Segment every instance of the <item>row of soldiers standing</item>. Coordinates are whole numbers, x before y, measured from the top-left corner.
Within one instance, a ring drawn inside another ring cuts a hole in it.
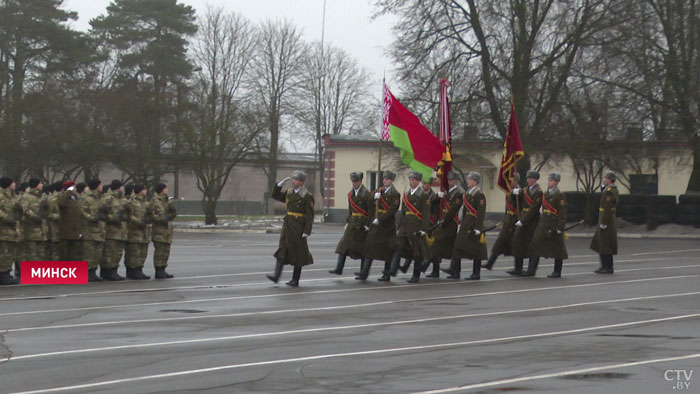
[[[154,263],[157,279],[173,278],[166,270],[172,239],[172,222],[177,215],[174,205],[169,201],[167,186],[161,182],[154,186],[152,199],[147,201],[147,188],[142,184],[124,185],[116,179],[105,189],[99,179],[94,179],[80,185],[72,181],[58,182],[45,187],[41,180],[34,178],[18,189],[13,178],[1,177],[0,182],[0,285],[17,284],[21,273],[20,261],[88,261],[88,281],[95,282],[104,280],[119,281],[126,279],[117,273],[123,255],[126,268],[126,277],[130,279],[151,279],[142,271],[147,255],[149,241],[154,243]],[[11,274],[13,263],[15,267],[15,278]]]

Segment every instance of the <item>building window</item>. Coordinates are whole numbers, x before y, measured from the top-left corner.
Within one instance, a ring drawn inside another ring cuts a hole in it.
[[[381,186],[382,184],[381,179],[382,181],[383,171],[368,171],[367,174],[367,178],[369,181],[369,186],[370,190],[375,190]]]

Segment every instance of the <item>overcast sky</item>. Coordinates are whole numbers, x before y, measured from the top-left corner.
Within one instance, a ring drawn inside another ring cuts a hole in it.
[[[359,63],[373,74],[377,87],[377,97],[381,96],[381,79],[386,70],[387,82],[391,82],[391,65],[385,50],[390,46],[393,36],[391,29],[395,19],[393,16],[383,16],[374,20],[370,19],[374,9],[369,0],[327,0],[326,8],[325,41],[348,51]],[[287,18],[304,30],[304,35],[307,41],[321,40],[324,0],[179,0],[179,2],[192,6],[199,15],[210,5],[223,7],[227,10],[238,12],[255,22],[267,19],[278,19]],[[64,0],[64,8],[78,12],[80,19],[72,24],[73,28],[85,31],[89,29],[89,20],[105,13],[110,0]]]

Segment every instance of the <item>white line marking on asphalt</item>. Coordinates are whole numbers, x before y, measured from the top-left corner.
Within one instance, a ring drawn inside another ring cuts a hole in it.
[[[277,337],[287,335],[334,331],[342,330],[363,329],[373,327],[380,327],[463,319],[467,318],[486,317],[545,311],[613,303],[677,297],[700,294],[699,292],[669,295],[647,296],[621,299],[586,302],[563,305],[501,311],[464,314],[417,319],[358,324],[353,325],[322,327],[263,333],[245,334],[230,336],[171,341],[92,348],[70,350],[33,354],[0,359],[0,362],[15,361],[19,360],[41,358],[61,355],[99,352],[128,349],[166,346],[225,341],[273,336]]]
[[[700,249],[688,249],[684,250],[676,250],[668,251],[652,252],[636,253],[629,255],[631,256],[652,255],[661,254],[680,253],[691,252],[695,252],[700,251]]]
[[[603,366],[579,369],[570,370],[559,372],[525,377],[500,380],[454,387],[450,388],[436,390],[417,392],[413,394],[435,394],[476,389],[514,383],[553,378],[578,374],[585,374],[593,372],[637,366],[698,358],[700,358],[700,353],[696,353],[687,355],[640,361],[624,363],[612,364]]]
[[[269,280],[268,282],[256,282],[225,284],[214,284],[170,287],[109,290],[92,292],[73,293],[54,295],[38,295],[23,297],[0,298],[0,301],[13,301],[39,299],[65,298],[79,296],[87,296],[105,294],[117,294],[166,291],[206,289],[215,288],[231,288],[235,287],[270,284]],[[189,277],[189,279],[214,277],[263,275],[270,272],[256,272],[254,273],[245,273],[214,275],[195,277]],[[310,279],[304,279],[303,282],[334,281],[342,279],[354,279],[354,276],[338,276],[334,277]],[[643,262],[666,260],[679,260],[676,258],[653,258],[649,259],[619,260],[614,263]],[[565,267],[595,264],[599,262],[579,262],[577,263],[565,263]],[[129,281],[125,282],[109,282],[108,285],[127,285],[139,283],[134,281]],[[304,272],[319,271],[327,271],[330,267],[325,268],[313,269],[305,269]],[[553,266],[553,264],[541,264],[540,268]],[[505,268],[497,268],[494,270],[507,270],[511,267]],[[582,273],[568,274],[568,276],[581,274]],[[619,272],[624,272],[624,270],[616,270]],[[18,287],[23,285],[15,285]]]
[[[555,331],[533,334],[529,334],[480,340],[394,348],[379,349],[354,352],[329,354],[283,359],[227,365],[206,368],[143,376],[70,386],[57,387],[31,391],[26,391],[13,394],[29,394],[73,390],[107,386],[116,384],[172,377],[198,374],[249,367],[271,365],[306,361],[381,354],[446,348],[517,340],[583,333],[600,330],[621,328],[639,325],[681,320],[700,317],[700,314],[689,314],[655,319],[643,320],[559,331]]]
[[[278,297],[297,296],[320,294],[342,293],[364,291],[379,290],[398,289],[408,287],[423,287],[457,285],[467,285],[477,283],[476,281],[460,281],[396,285],[377,287],[311,291],[290,293],[280,293],[256,295],[224,297],[201,299],[158,302],[134,304],[107,305],[101,306],[30,311],[10,312],[0,314],[0,316],[8,316],[34,314],[66,312],[93,310],[103,310],[134,307],[197,303],[206,302],[212,302],[227,301],[245,299],[254,299]],[[665,279],[687,278],[700,276],[700,275],[685,275],[657,278],[640,279],[623,281],[597,282],[583,285],[587,286],[592,286],[616,283],[633,283],[639,281],[657,281]],[[517,280],[522,278],[498,278],[496,279],[484,279],[479,282],[491,282],[511,280]],[[572,273],[567,276],[586,275],[598,275],[593,273],[582,272],[584,273]],[[657,268],[651,268],[647,270],[654,270]],[[509,293],[506,291],[501,294]]]

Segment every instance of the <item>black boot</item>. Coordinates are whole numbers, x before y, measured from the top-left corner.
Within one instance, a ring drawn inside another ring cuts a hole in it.
[[[10,271],[5,271],[7,272],[0,272],[0,285],[14,285],[19,283],[19,281],[11,276]]]
[[[528,265],[527,271],[522,273],[521,276],[524,277],[532,277],[536,275],[537,268],[539,261],[539,257],[530,257]]]
[[[277,261],[274,270],[274,274],[266,274],[266,277],[271,281],[277,284],[282,273],[283,265],[282,261],[278,260]]]
[[[88,282],[101,282],[104,280],[96,274],[96,268],[94,268],[88,270]]]
[[[107,280],[108,280],[110,268],[106,268],[100,267],[99,275],[102,279]]]
[[[329,273],[331,274],[342,275],[346,259],[346,255],[344,254],[338,254],[338,257],[336,267],[334,270],[330,270]]]
[[[498,256],[494,254],[492,254],[485,265],[484,265],[480,267],[485,268],[488,270],[492,270]]]
[[[461,275],[461,259],[457,258],[452,258],[452,259],[449,271],[444,269],[441,271],[445,272],[449,274],[447,278],[448,279],[460,279]]]
[[[299,281],[301,273],[302,267],[299,267],[295,266],[293,272],[292,280],[288,282],[286,282],[286,285],[293,287],[297,287],[299,285]]]
[[[431,264],[432,263],[433,264],[433,268],[431,273],[426,275],[426,277],[433,278],[438,278],[439,276],[440,269],[439,268],[440,260],[436,259],[431,262],[428,262],[427,265]],[[424,267],[427,268],[427,267],[428,266]]]
[[[373,260],[371,259],[362,259],[361,268],[360,272],[355,272],[356,278],[354,279],[359,280],[366,280],[369,274],[371,266]]]
[[[399,266],[399,270],[400,269],[402,273],[406,273],[410,265],[413,260],[411,259],[405,259],[405,260],[404,264]],[[420,263],[418,263],[418,264],[420,268]]]
[[[142,266],[137,268],[133,268],[132,270],[132,274],[131,279],[138,280],[149,280],[150,276],[144,274],[142,270]]]
[[[21,278],[21,265],[19,261],[18,261],[14,263],[14,268],[15,268],[14,272],[15,276],[14,274],[15,279],[19,282]]]
[[[105,279],[109,281],[121,281],[125,280],[125,278],[119,275],[118,272],[118,268],[111,268],[109,274],[110,275],[106,278]],[[100,273],[102,274],[102,268]]]
[[[421,264],[417,261],[419,260],[415,260],[413,269],[413,273],[412,277],[408,280],[408,283],[418,283],[420,278],[421,270]]]
[[[594,271],[594,273],[601,274],[602,274],[606,273],[607,269],[607,260],[606,255],[601,254],[599,255],[600,261],[600,265],[598,269]]]
[[[394,277],[397,275],[399,267],[400,259],[401,259],[399,250],[393,254],[390,267],[390,275]]]
[[[516,256],[514,264],[514,269],[507,271],[508,274],[515,276],[520,276],[523,272],[523,259],[521,258],[517,258]]]
[[[382,277],[378,278],[378,282],[379,281],[387,282],[390,281],[391,276],[390,275],[392,262],[388,260],[386,261],[385,262],[384,269],[382,272]]]
[[[604,255],[604,268],[601,274],[612,274],[614,273],[613,264],[613,255]]]
[[[427,260],[425,261],[424,261],[420,264],[421,266],[421,272],[424,273],[425,273],[432,263],[431,261]]]
[[[548,274],[548,278],[560,278],[563,264],[563,260],[561,259],[555,259],[554,267],[554,271],[549,275]]]
[[[169,279],[174,277],[174,276],[166,272],[166,267],[156,267],[155,270],[156,268],[155,278],[158,279]]]
[[[466,280],[480,280],[480,277],[481,261],[476,259],[473,262],[473,271],[471,276],[467,278],[464,279]]]

